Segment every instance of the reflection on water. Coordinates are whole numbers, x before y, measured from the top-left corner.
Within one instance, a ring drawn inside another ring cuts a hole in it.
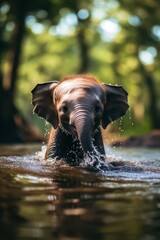
[[[0,160],[0,240],[11,239],[44,239],[48,240],[53,239],[67,240],[69,239],[80,240],[85,239],[94,240],[121,239],[156,240],[160,239],[160,150],[130,149],[111,149],[106,146],[107,159],[116,166],[122,166],[121,170],[108,171],[102,174],[92,173],[87,172],[80,168],[70,167],[61,164],[55,167],[53,162],[45,162],[39,157],[41,153],[35,154],[34,152],[39,150],[38,146],[17,146],[13,147],[6,147],[0,148],[1,155]]]

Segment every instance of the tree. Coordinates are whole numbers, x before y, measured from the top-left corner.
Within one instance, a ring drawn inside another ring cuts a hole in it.
[[[6,45],[7,59],[7,70],[4,72],[2,68],[0,70],[0,93],[1,97],[0,110],[0,130],[1,134],[0,138],[0,142],[6,143],[17,142],[24,142],[30,138],[33,139],[37,139],[37,135],[26,121],[20,112],[15,104],[16,83],[18,76],[18,71],[22,50],[23,40],[26,33],[25,18],[30,14],[35,14],[40,10],[46,11],[46,15],[45,19],[38,19],[41,21],[49,20],[51,25],[58,22],[59,17],[58,16],[59,11],[61,8],[66,6],[68,7],[77,14],[79,10],[80,6],[78,5],[78,1],[69,1],[67,5],[65,1],[49,1],[41,0],[43,1],[33,0],[35,1],[27,0],[24,2],[20,0],[15,0],[14,2],[10,0],[6,0],[1,6],[3,9],[5,5],[9,9],[7,13],[8,18],[15,26],[13,31],[11,35],[12,41],[8,41]],[[85,40],[85,33],[84,24],[81,23],[78,33],[78,39],[80,50],[81,62],[79,72],[86,72],[88,67],[88,48],[87,44]],[[1,39],[2,43],[5,43],[4,39],[5,33],[5,28],[9,21],[5,20],[2,29],[3,34]],[[3,52],[3,59],[5,55]],[[84,21],[79,19],[82,22]]]
[[[137,65],[133,72],[138,72],[144,85],[141,89],[141,94],[143,97],[144,88],[146,88],[148,95],[148,100],[145,104],[146,111],[148,111],[151,121],[152,128],[156,129],[160,129],[160,110],[159,103],[157,99],[160,97],[157,88],[157,74],[159,62],[159,53],[160,47],[159,43],[160,39],[158,36],[158,31],[154,31],[160,21],[160,2],[156,1],[147,1],[143,2],[135,1],[119,0],[120,5],[120,9],[126,11],[128,15],[128,21],[122,21],[121,25],[126,35],[124,39],[118,47],[118,53],[119,51],[123,52],[129,44],[134,46],[132,53],[128,52],[125,57],[130,57],[131,53],[137,60]],[[144,58],[150,55],[151,61],[147,62],[147,59]],[[152,18],[150,15],[152,12]],[[154,56],[157,55],[157,57]]]
[[[112,83],[123,84],[129,92],[129,96],[133,111],[134,116],[137,121],[141,121],[141,126],[144,125],[144,119],[150,119],[153,128],[160,128],[158,90],[159,72],[159,43],[160,39],[159,35],[160,29],[158,22],[160,17],[159,7],[160,3],[154,0],[145,2],[121,0],[114,1],[110,0],[94,1],[51,0],[26,0],[24,5],[22,0],[6,0],[0,6],[3,25],[0,25],[1,31],[0,42],[2,63],[0,66],[0,93],[1,97],[0,108],[0,142],[23,142],[35,135],[31,127],[22,115],[23,103],[25,104],[25,109],[29,109],[30,102],[27,103],[19,97],[19,101],[21,105],[21,111],[19,111],[15,99],[16,95],[24,97],[24,92],[23,85],[29,85],[36,82],[54,78],[58,79],[64,75],[72,73],[82,73],[91,72],[97,76],[103,81],[108,81]],[[49,35],[49,28],[57,28],[67,15],[74,15],[77,21],[74,26],[74,31],[69,35]],[[104,33],[110,28],[107,24],[103,32],[101,26],[107,20],[116,22],[120,29],[118,34],[114,38],[104,39]],[[38,36],[27,25],[28,19],[33,20],[40,24],[46,29],[44,33]],[[151,55],[153,61],[149,64],[143,61],[141,54],[144,52]],[[33,53],[26,52],[26,44],[27,40],[33,48]],[[103,14],[97,18],[94,15],[97,8]],[[31,80],[30,75],[34,75],[36,71],[37,80]],[[30,72],[24,68],[27,62],[30,67]],[[21,75],[21,68],[25,69],[25,74]],[[150,19],[150,12],[154,13]],[[7,33],[6,28],[11,28]],[[48,63],[46,60],[48,56]]]
[[[0,131],[1,133],[0,142],[10,142],[17,141],[15,142],[23,141],[24,136],[22,136],[22,132],[18,129],[16,121],[20,120],[19,126],[21,124],[23,125],[22,126],[26,125],[26,123],[24,119],[20,115],[14,103],[15,84],[16,84],[18,66],[19,64],[23,38],[25,30],[25,20],[27,9],[27,4],[23,4],[23,2],[17,0],[17,4],[15,8],[13,9],[15,20],[14,18],[15,24],[15,29],[13,33],[13,41],[12,43],[8,43],[9,45],[8,56],[8,70],[6,74],[2,73],[2,69],[1,68],[0,90],[1,99],[0,108]]]
[[[6,46],[5,50],[3,53],[3,57],[7,56],[7,69],[5,72],[1,67],[0,72],[0,93],[1,97],[0,110],[0,131],[1,133],[0,138],[0,142],[5,143],[20,142],[24,142],[28,140],[36,140],[40,137],[27,122],[17,108],[14,101],[16,89],[16,83],[18,76],[18,68],[20,63],[20,59],[22,51],[23,40],[26,33],[25,22],[26,17],[30,12],[39,10],[43,9],[48,10],[48,15],[51,15],[52,11],[53,11],[51,7],[52,5],[50,1],[41,1],[33,0],[35,1],[27,0],[24,2],[20,0],[13,1],[9,0],[2,3],[1,9],[3,13],[3,9],[8,8],[7,17],[8,18],[4,18],[4,25],[1,26],[2,30],[2,40],[3,46]],[[14,29],[11,35],[11,41],[5,42],[5,29],[6,25],[11,23],[15,25]],[[57,5],[56,4],[55,9],[56,10]]]

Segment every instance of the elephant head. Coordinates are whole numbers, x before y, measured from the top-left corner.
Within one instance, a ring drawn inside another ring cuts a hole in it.
[[[94,152],[95,150],[93,142],[93,135],[97,128],[101,125],[105,129],[109,123],[124,115],[128,108],[127,97],[127,92],[120,86],[113,86],[106,84],[102,84],[93,77],[84,75],[77,75],[75,76],[66,78],[58,82],[50,82],[39,84],[32,90],[33,98],[34,112],[48,121],[55,129],[59,127],[68,134],[76,135],[80,143],[84,153]]]

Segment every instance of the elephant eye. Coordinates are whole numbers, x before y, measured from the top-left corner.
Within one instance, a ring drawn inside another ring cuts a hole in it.
[[[66,104],[62,104],[61,108],[60,106],[60,111],[64,113],[67,113],[68,111],[68,106]]]
[[[98,103],[95,107],[95,112],[98,113],[102,111],[100,110],[102,110],[100,105]]]

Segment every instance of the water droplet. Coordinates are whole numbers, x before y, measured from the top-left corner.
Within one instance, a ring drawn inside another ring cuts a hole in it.
[[[128,117],[129,115],[129,120],[132,126],[134,125],[134,124],[131,114],[131,109],[129,107],[128,114],[129,114]]]

